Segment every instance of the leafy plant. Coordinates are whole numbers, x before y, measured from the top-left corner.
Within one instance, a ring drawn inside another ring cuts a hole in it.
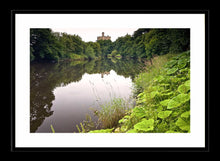
[[[154,120],[152,119],[148,119],[150,120],[143,119],[142,121],[134,125],[134,129],[140,131],[149,132],[147,131],[152,131],[154,128]]]
[[[176,72],[177,72],[178,68],[174,67],[175,68],[172,68],[168,70],[167,69],[167,73],[168,75],[173,74]]]
[[[188,86],[184,84],[183,84],[178,87],[178,91],[183,94],[188,92],[190,90],[190,86]]]
[[[182,118],[178,118],[177,122],[176,120],[176,125],[181,129],[185,131],[189,131],[190,130],[190,126],[188,122],[183,120]]]
[[[177,107],[178,107],[186,102],[190,99],[190,96],[187,94],[180,94],[170,100],[168,104],[167,109],[171,109]]]
[[[89,131],[89,133],[111,133],[113,129],[113,128],[109,129],[103,129],[97,130]]]
[[[136,96],[136,106],[132,109],[128,109],[120,119],[118,119],[118,123],[111,127],[112,131],[110,132],[121,133],[181,133],[190,132],[190,71],[189,52],[185,52],[171,57],[169,57],[170,61],[165,61],[159,65],[156,63],[154,63],[155,66],[151,68],[148,72],[140,74],[135,80],[136,88],[140,89]],[[107,104],[103,110],[106,111],[113,108]],[[108,132],[103,129],[96,132]],[[158,60],[162,58],[160,57]]]
[[[140,132],[160,132],[169,133],[190,132],[190,81],[190,73],[189,52],[184,52],[184,53],[171,57],[171,60],[167,63],[164,66],[157,75],[148,80],[148,83],[143,89],[137,96],[137,104],[135,108],[131,110],[130,114],[123,117],[119,122],[119,127],[117,128],[117,132],[137,133]],[[140,82],[144,75],[143,73],[137,80],[138,85],[142,85]],[[148,75],[150,76],[154,70],[150,70]]]
[[[167,111],[169,110],[165,111],[161,111],[158,113],[158,117],[163,119],[169,117],[172,112],[173,111]]]

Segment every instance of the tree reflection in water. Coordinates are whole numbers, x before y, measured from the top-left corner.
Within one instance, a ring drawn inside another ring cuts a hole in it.
[[[127,60],[119,59],[121,60],[105,59],[100,60],[82,61],[72,61],[66,62],[68,61],[57,63],[32,63],[30,67],[31,67],[30,72],[30,132],[36,132],[38,128],[48,116],[54,115],[51,109],[52,105],[53,107],[53,102],[55,98],[53,91],[56,87],[62,87],[67,85],[72,82],[76,82],[80,81],[85,73],[90,74],[100,74],[101,79],[102,78],[108,75],[113,69],[117,74],[126,78],[130,77],[133,81],[136,75],[142,71],[145,65],[143,61],[131,59]]]

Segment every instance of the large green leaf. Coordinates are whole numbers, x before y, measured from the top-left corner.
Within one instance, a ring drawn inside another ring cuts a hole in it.
[[[141,107],[135,107],[133,110],[133,115],[136,117],[141,118],[145,116],[146,114],[145,110]]]
[[[180,59],[178,62],[178,68],[180,69],[184,68],[187,64],[187,59]]]
[[[171,99],[167,99],[162,101],[159,103],[163,106],[167,106],[170,100]]]
[[[183,118],[178,118],[178,119],[175,124],[181,129],[185,131],[189,131],[190,129],[190,124],[182,119]]]
[[[172,112],[173,111],[167,111],[169,110],[165,111],[162,111],[158,113],[158,117],[163,119],[169,117]]]
[[[139,132],[135,129],[131,129],[126,132],[127,133],[137,133]]]
[[[190,86],[188,86],[184,84],[183,84],[178,87],[178,91],[181,93],[186,93],[190,90]]]
[[[167,69],[167,73],[168,75],[173,74],[179,69],[175,67],[172,68],[168,70]]]
[[[143,119],[142,121],[134,125],[134,129],[146,132],[149,131],[153,130],[154,128],[154,119],[148,119],[150,120]]]
[[[167,109],[171,109],[177,107],[178,107],[189,100],[190,98],[189,94],[179,94],[178,96],[174,97],[170,100],[168,104]]]
[[[97,130],[89,131],[89,133],[111,133],[113,129],[114,128],[110,129],[103,129]]]
[[[179,133],[181,132],[177,132],[172,130],[169,130],[164,133]]]
[[[150,95],[151,97],[152,98],[153,98],[158,94],[160,93],[157,91],[152,91]]]
[[[127,121],[130,117],[131,116],[125,115],[123,118],[118,121],[118,123],[123,123]]]
[[[166,63],[165,67],[169,67],[170,68],[177,64],[177,60],[173,60],[169,61],[168,63]]]
[[[181,117],[185,118],[188,118],[190,115],[190,111],[187,111],[183,113],[182,112]]]
[[[190,80],[187,80],[184,84],[185,86],[189,86],[190,88]]]
[[[156,81],[161,82],[162,82],[165,78],[162,76],[160,75],[156,77],[155,76],[154,81],[158,82]]]

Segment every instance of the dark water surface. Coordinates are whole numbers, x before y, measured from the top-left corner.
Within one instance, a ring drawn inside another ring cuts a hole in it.
[[[132,97],[132,82],[135,76],[142,71],[145,64],[141,61],[130,59],[131,60],[101,59],[103,60],[81,61],[77,61],[54,63],[32,63],[30,71],[30,132],[45,133],[52,132],[50,125],[53,125],[56,132],[61,132],[65,133],[74,132],[78,132],[76,125],[79,125],[85,118],[88,113],[91,117],[95,122],[97,119],[93,114],[91,108],[95,109],[99,109],[100,105],[112,100],[113,98],[118,97],[129,99]]]

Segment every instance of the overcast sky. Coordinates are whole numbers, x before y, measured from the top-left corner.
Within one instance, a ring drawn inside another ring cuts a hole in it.
[[[53,28],[51,29],[55,32],[66,32],[68,34],[74,35],[79,35],[82,39],[82,40],[86,42],[91,41],[95,42],[97,40],[97,36],[101,36],[103,31],[105,36],[110,36],[112,41],[115,41],[118,37],[125,36],[127,34],[132,35],[134,31],[135,31],[139,28]]]

